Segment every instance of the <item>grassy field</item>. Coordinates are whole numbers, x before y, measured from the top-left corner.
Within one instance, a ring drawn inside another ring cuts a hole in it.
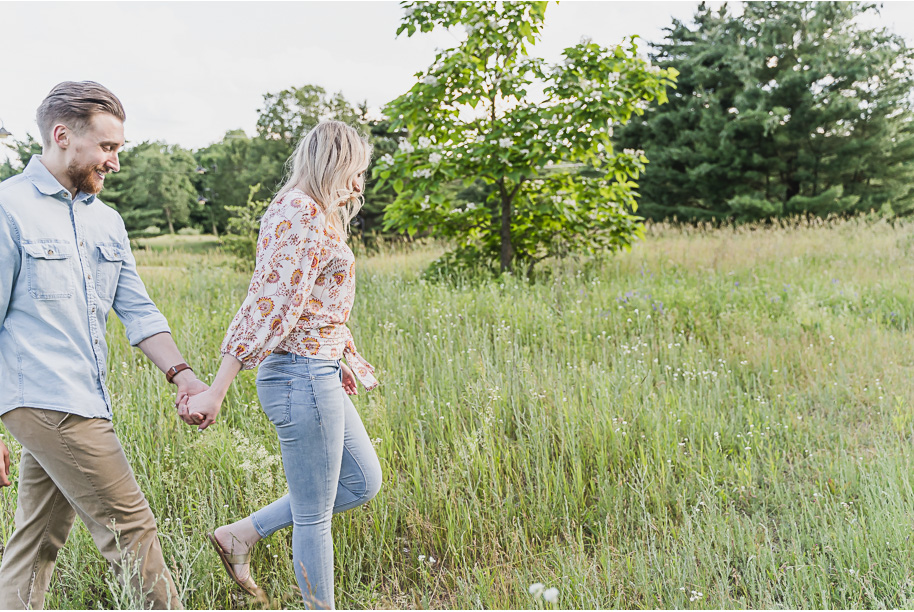
[[[383,491],[369,505],[334,518],[337,605],[342,608],[549,608],[527,592],[532,582],[558,588],[562,608],[914,608],[914,461],[911,450],[914,428],[914,292],[914,225],[853,222],[700,231],[653,226],[633,252],[594,260],[561,262],[533,285],[512,279],[475,284],[431,285],[418,277],[436,249],[394,250],[360,258],[358,295],[351,326],[362,353],[377,367],[382,387],[356,401],[385,470]],[[128,347],[121,324],[113,318],[109,330],[116,427],[160,525],[162,541],[188,608],[245,608],[251,603],[232,585],[203,538],[216,525],[240,518],[284,493],[285,485],[275,432],[258,407],[252,373],[243,373],[230,392],[220,422],[201,435],[174,417],[172,389],[139,352]],[[250,280],[219,252],[139,251],[141,273],[191,364],[207,378],[216,371],[221,337]],[[85,529],[79,524],[61,555],[46,607],[93,608],[127,605]],[[252,570],[279,606],[295,607],[289,530],[260,543]],[[8,538],[17,494],[11,489],[0,498],[0,531]]]

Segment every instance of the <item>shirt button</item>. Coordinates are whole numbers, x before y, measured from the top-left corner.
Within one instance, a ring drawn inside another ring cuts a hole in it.
[[[91,278],[91,274],[90,274],[88,275],[87,276],[88,280],[91,280],[92,276]]]
[[[80,246],[84,246],[84,241],[80,241]]]
[[[96,308],[94,307],[93,307],[91,312],[94,313],[96,312]]]
[[[49,255],[53,255],[54,251],[49,249],[47,254]]]
[[[95,339],[94,342],[97,345],[99,341],[97,340],[99,339]]]

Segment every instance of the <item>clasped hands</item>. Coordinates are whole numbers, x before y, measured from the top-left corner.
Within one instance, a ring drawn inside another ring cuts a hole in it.
[[[224,395],[209,387],[194,376],[193,379],[180,381],[176,378],[178,389],[175,405],[178,410],[178,416],[189,425],[197,426],[199,431],[202,431],[214,423],[221,409]],[[357,395],[358,393],[355,375],[346,364],[340,363],[342,371],[342,386],[347,395]]]

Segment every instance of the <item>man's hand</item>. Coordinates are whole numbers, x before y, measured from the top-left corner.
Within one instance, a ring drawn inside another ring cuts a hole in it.
[[[10,454],[4,442],[0,441],[0,487],[9,486],[13,483],[9,480],[10,470]]]
[[[342,370],[342,385],[345,392],[349,395],[358,395],[357,381],[353,372],[346,364],[339,362]]]
[[[198,425],[200,432],[215,422],[217,416],[221,409],[223,398],[212,389],[207,390],[189,397],[186,402],[187,419],[183,419],[189,424]]]
[[[187,410],[187,400],[191,397],[207,390],[209,386],[199,380],[193,372],[189,370],[184,370],[174,377],[174,382],[178,385],[175,403],[180,418],[190,425],[199,425],[199,422],[191,418]]]

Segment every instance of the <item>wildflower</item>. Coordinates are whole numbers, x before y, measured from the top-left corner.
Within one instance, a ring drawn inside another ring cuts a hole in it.
[[[415,171],[413,176],[416,178],[430,178],[432,174],[432,170],[429,168],[423,168]]]
[[[503,148],[509,148],[513,143],[512,139],[506,137],[504,138],[500,138],[498,141],[499,146]]]
[[[415,149],[413,145],[409,141],[404,139],[400,141],[399,145],[399,149],[405,153],[412,153]]]
[[[418,144],[420,148],[427,148],[431,146],[432,144],[432,140],[427,137],[423,136],[418,139]]]
[[[544,591],[542,595],[545,600],[550,603],[554,604],[558,602],[559,592],[557,588],[553,587]]]
[[[442,155],[438,153],[432,153],[429,157],[429,159],[430,163],[434,164],[438,164],[441,160],[442,159]]]
[[[544,583],[532,583],[528,589],[529,593],[535,597],[537,597],[541,595],[545,589]]]
[[[423,83],[427,85],[433,86],[437,86],[439,83],[439,81],[437,77],[433,75],[428,75],[423,79]]]
[[[393,164],[394,160],[394,159],[390,154],[386,154],[379,158],[378,163],[381,165],[389,165]]]

